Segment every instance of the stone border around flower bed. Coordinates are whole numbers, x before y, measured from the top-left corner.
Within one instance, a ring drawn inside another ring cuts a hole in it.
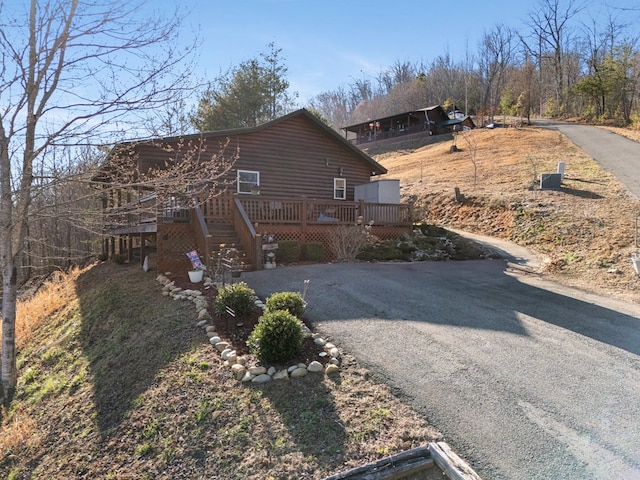
[[[162,294],[176,300],[193,302],[197,313],[197,326],[203,329],[215,351],[219,354],[224,365],[230,367],[235,378],[244,383],[263,383],[273,381],[287,381],[292,378],[302,377],[312,373],[322,373],[330,375],[339,373],[341,359],[339,350],[334,344],[327,342],[318,334],[313,333],[310,329],[303,324],[303,333],[306,339],[311,337],[316,345],[323,347],[322,356],[329,357],[329,363],[325,368],[321,362],[315,360],[307,364],[301,363],[279,370],[274,367],[268,367],[257,365],[248,365],[246,357],[237,355],[235,349],[227,342],[222,340],[215,330],[215,326],[209,324],[211,317],[208,311],[208,302],[203,296],[202,291],[195,289],[184,289],[175,285],[175,282],[170,280],[167,273],[158,275],[156,279],[162,286]],[[205,289],[216,287],[211,277],[205,277],[203,284]],[[261,299],[255,298],[255,306],[264,310],[265,306]]]

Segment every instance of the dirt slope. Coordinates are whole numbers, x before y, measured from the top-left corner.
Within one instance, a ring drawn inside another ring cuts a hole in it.
[[[482,129],[462,133],[455,139],[423,147],[412,145],[394,152],[382,153],[368,152],[390,171],[386,177],[401,179],[403,201],[414,201],[417,217],[427,222],[507,239],[531,249],[545,257],[544,274],[562,283],[640,303],[640,280],[630,261],[632,252],[640,251],[635,244],[635,222],[640,212],[640,206],[612,176],[558,132],[532,128],[504,128],[492,130]],[[537,179],[542,172],[556,172],[560,161],[565,162],[565,176],[560,190],[540,190]],[[465,198],[463,202],[456,201],[454,190],[457,186]],[[452,152],[453,141],[458,149]]]

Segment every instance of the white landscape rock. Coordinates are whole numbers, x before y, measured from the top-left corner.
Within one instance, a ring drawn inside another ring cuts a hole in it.
[[[326,344],[325,340],[320,337],[316,337],[315,339],[314,337],[314,343],[319,346],[323,346]]]
[[[316,361],[312,361],[307,368],[308,372],[315,373],[322,372],[324,368],[322,364],[320,362]]]
[[[243,365],[239,364],[235,364],[230,367],[234,376],[237,380],[241,380],[245,375],[247,372],[246,368]]]
[[[339,372],[339,369],[338,365],[333,364],[329,364],[326,369],[325,372],[327,375],[335,374]]]
[[[226,349],[221,352],[221,358],[224,360],[228,360],[231,354],[235,352],[231,347],[227,347]]]
[[[297,378],[305,376],[308,374],[308,370],[305,368],[298,367],[290,373],[291,378]]]
[[[266,374],[267,370],[264,366],[253,366],[248,368],[248,370],[250,374],[254,375],[258,376],[256,375]]]
[[[215,346],[216,344],[221,342],[223,340],[218,336],[214,336],[209,339],[209,340],[211,344]]]
[[[266,374],[262,374],[258,375],[251,380],[252,383],[264,383],[268,382],[272,380],[271,376],[265,373]]]
[[[229,342],[221,341],[215,344],[215,348],[220,352],[222,352],[230,346]]]
[[[289,375],[287,370],[285,369],[284,369],[277,372],[273,375],[273,380],[276,381],[288,381],[289,379]]]

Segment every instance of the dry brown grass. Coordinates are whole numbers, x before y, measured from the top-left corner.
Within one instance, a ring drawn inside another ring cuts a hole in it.
[[[635,129],[615,127],[609,127],[603,126],[599,128],[605,129],[626,137],[637,142],[640,142],[640,129]]]
[[[51,317],[54,313],[68,305],[75,297],[75,282],[84,269],[75,267],[66,272],[56,272],[39,288],[37,293],[23,300],[18,300],[16,308],[16,344],[18,348],[22,348],[33,332],[37,330],[47,318]]]
[[[37,446],[39,442],[39,438],[34,420],[24,409],[20,409],[10,415],[7,412],[3,407],[1,417],[4,419],[0,428],[0,452],[7,454],[11,454],[15,451],[22,448],[31,448]]]
[[[407,151],[400,155],[391,153],[375,157],[389,170],[387,177],[401,179],[403,200],[414,200],[417,214],[429,223],[505,238],[530,248],[546,258],[546,273],[561,282],[593,291],[625,298],[640,303],[640,283],[630,261],[631,253],[637,250],[634,241],[634,219],[640,212],[640,202],[634,200],[617,180],[558,132],[534,128],[504,128],[495,130],[479,129],[463,134],[472,136],[476,149],[477,178],[475,183],[471,148],[462,138],[457,139],[458,152],[450,153],[451,141]],[[565,177],[561,190],[539,190],[537,180],[542,172],[555,172],[559,161],[565,162]],[[459,187],[467,201],[459,204],[454,197],[454,187]]]

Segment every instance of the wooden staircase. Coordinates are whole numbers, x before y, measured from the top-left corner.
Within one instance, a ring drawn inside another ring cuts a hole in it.
[[[218,258],[221,248],[234,248],[238,251],[238,255],[242,260],[244,257],[244,271],[250,271],[255,267],[246,260],[246,253],[232,224],[217,223],[212,224],[208,224],[208,228],[210,236],[210,243],[212,246],[212,259]]]

